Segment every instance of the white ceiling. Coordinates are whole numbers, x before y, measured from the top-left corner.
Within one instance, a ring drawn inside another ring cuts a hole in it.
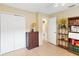
[[[24,10],[34,12],[40,12],[49,14],[58,12],[71,8],[69,6],[75,5],[78,6],[79,6],[79,4],[67,3],[63,6],[59,6],[62,4],[60,2],[57,7],[55,4],[57,3],[7,3],[4,5],[8,5],[13,7],[18,8],[22,10]],[[74,6],[74,7],[75,7],[76,6]]]

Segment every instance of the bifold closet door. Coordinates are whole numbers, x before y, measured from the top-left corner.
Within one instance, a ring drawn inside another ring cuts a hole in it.
[[[26,47],[25,44],[26,46],[25,41],[26,43],[25,38],[25,18],[21,16],[15,16],[14,25],[14,40],[15,38],[14,43],[14,48],[17,49]]]
[[[1,14],[1,53],[3,53],[11,51],[14,49],[14,41],[13,32],[14,34],[13,29],[13,24],[12,19],[15,18],[11,15],[5,14]]]
[[[1,53],[9,52],[17,49],[25,47],[25,18],[20,16],[17,16],[9,14],[1,14]]]

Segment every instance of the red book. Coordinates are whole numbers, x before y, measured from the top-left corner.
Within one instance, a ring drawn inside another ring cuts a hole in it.
[[[75,41],[76,40],[72,39],[72,45],[74,45]]]
[[[75,45],[78,46],[79,46],[79,41],[75,41]]]

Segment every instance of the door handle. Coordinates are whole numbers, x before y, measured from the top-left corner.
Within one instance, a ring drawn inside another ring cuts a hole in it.
[[[54,33],[56,33],[55,31]]]

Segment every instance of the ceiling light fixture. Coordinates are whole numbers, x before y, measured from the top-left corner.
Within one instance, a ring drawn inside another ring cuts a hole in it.
[[[56,3],[55,2],[54,7],[60,7],[58,6],[62,7],[60,6],[65,6],[66,3]]]
[[[73,5],[67,6],[70,8],[76,6],[74,3]]]

